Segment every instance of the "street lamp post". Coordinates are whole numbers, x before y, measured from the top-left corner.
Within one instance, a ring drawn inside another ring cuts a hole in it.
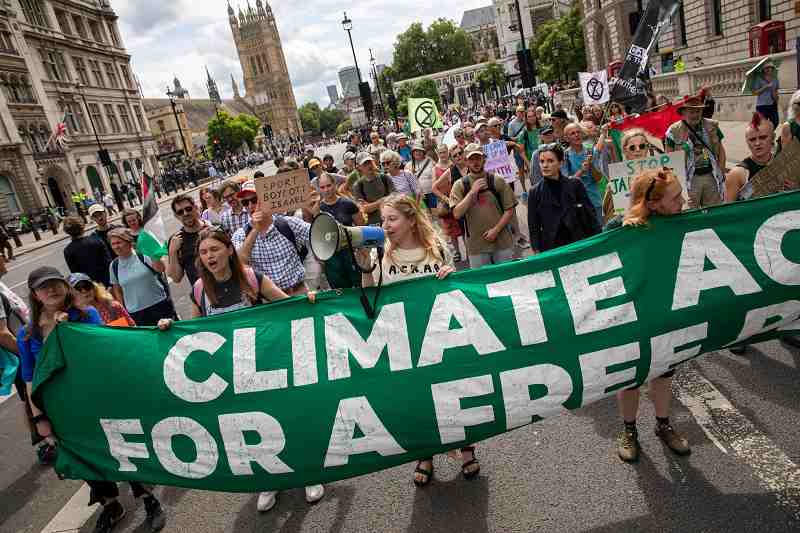
[[[362,79],[356,56],[351,32],[353,25],[352,20],[348,18],[346,12],[344,12],[344,18],[342,21],[342,25],[345,31],[347,32],[354,60],[354,65],[356,69],[357,73],[359,92],[361,96],[362,105],[369,121],[372,122],[371,98],[368,83],[364,84],[366,88],[362,87]]]
[[[381,116],[382,120],[386,120],[385,111],[382,96],[382,91],[380,86],[380,82],[377,70],[375,65],[375,61],[372,50],[370,47],[370,58],[372,70],[381,109]]]
[[[342,25],[346,32],[347,31],[352,52],[354,60],[354,64],[357,71],[357,75],[359,83],[363,82],[358,65],[351,33],[352,27],[353,27],[352,20],[348,18],[346,12],[344,12],[344,18],[342,21]]]
[[[186,144],[180,120],[179,119],[176,108],[176,104],[174,98],[174,93],[170,89],[168,85],[167,88],[166,93],[169,99],[178,128],[182,143],[184,153],[188,159],[190,156]]]

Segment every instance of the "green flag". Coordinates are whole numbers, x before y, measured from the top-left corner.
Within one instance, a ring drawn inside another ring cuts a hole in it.
[[[248,492],[306,486],[365,474],[464,446],[611,396],[619,389],[648,381],[690,358],[736,344],[764,341],[800,330],[800,191],[657,218],[643,227],[625,227],[522,260],[456,273],[442,280],[429,277],[383,287],[374,321],[366,317],[357,290],[320,292],[314,305],[301,297],[202,319],[179,321],[166,333],[153,328],[114,328],[62,322],[49,337],[35,370],[34,399],[48,415],[59,443],[56,471],[72,479],[130,480],[216,491]]]
[[[413,133],[426,128],[442,129],[443,125],[442,119],[440,115],[434,100],[427,98],[408,98],[408,118],[410,125],[410,131]]]

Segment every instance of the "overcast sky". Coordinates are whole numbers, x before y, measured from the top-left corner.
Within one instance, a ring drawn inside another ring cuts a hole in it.
[[[353,23],[352,33],[362,78],[367,79],[369,70],[369,47],[373,49],[377,63],[391,64],[392,49],[396,36],[414,22],[420,21],[426,26],[438,17],[447,17],[459,24],[464,10],[491,4],[489,0],[384,0],[354,4],[335,0],[273,0],[271,5],[276,18],[298,107],[307,101],[316,101],[325,107],[329,102],[325,87],[337,82],[338,69],[352,64],[352,55],[346,33],[340,24],[345,10]],[[243,78],[228,21],[227,0],[112,0],[112,5],[120,18],[119,22],[125,45],[132,56],[133,68],[140,80],[145,97],[162,97],[175,74],[193,98],[207,98],[204,68],[206,64],[225,98],[232,97],[231,74],[235,76],[243,93]],[[247,0],[232,0],[231,5],[236,9],[247,6]],[[254,9],[256,0],[250,0]]]

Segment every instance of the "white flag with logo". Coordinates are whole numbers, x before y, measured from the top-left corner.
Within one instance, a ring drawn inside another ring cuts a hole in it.
[[[606,69],[600,71],[587,73],[583,72],[579,73],[579,77],[580,81],[584,104],[602,104],[608,102],[610,97],[609,92],[608,77]]]

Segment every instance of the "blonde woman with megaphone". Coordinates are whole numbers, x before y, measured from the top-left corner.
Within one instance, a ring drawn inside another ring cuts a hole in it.
[[[446,246],[436,230],[427,214],[414,199],[406,195],[393,194],[383,200],[381,209],[382,227],[385,233],[386,243],[381,265],[383,284],[389,284],[404,280],[434,275],[439,279],[443,279],[455,271],[452,258],[449,254]],[[463,460],[462,473],[465,479],[473,479],[480,473],[480,466],[474,454],[475,446],[465,446],[461,451]],[[433,457],[418,459],[414,474],[414,483],[419,487],[427,485],[433,477]],[[374,286],[381,275],[380,270],[376,268],[372,273],[363,274],[362,282],[364,286]],[[359,252],[363,259],[365,251]]]

